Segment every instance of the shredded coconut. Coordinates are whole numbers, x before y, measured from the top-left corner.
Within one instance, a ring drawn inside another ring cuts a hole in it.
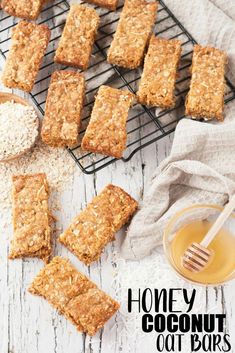
[[[39,121],[35,111],[32,107],[23,105],[23,104],[11,102],[6,102],[1,104],[0,105],[0,160],[11,158],[15,156],[23,153],[29,149],[33,146],[38,135]]]

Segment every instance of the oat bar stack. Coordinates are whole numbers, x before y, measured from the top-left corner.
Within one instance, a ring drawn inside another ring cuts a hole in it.
[[[195,45],[193,53],[192,68],[192,75],[189,92],[186,101],[186,114],[196,118],[204,118],[208,120],[215,118],[218,120],[223,120],[224,97],[225,91],[225,67],[227,60],[226,53],[216,48],[208,47],[203,47],[199,45]]]
[[[125,225],[136,210],[138,205],[136,201],[122,189],[116,186],[110,184],[97,196],[92,201],[73,221],[69,228],[59,236],[59,241],[63,244],[83,262],[87,265],[99,259],[100,256],[105,246],[114,239],[114,234],[124,225]]]
[[[134,100],[134,95],[130,92],[126,90],[121,90],[102,85],[99,89],[92,112],[89,124],[87,128],[81,144],[82,149],[93,152],[115,157],[116,158],[121,158],[126,146],[127,135],[126,128],[126,123],[130,107]]]
[[[75,325],[78,331],[85,332],[92,336],[112,317],[119,308],[119,304],[109,296],[98,288],[96,284],[91,281],[85,276],[75,269],[68,260],[60,257],[55,257],[48,265],[43,268],[33,282],[29,289],[32,294],[42,296],[53,306],[69,320]]]
[[[174,92],[177,74],[177,68],[181,53],[181,42],[178,40],[171,40],[158,38],[153,35],[151,38],[149,48],[146,57],[145,56],[144,68],[137,94],[139,102],[146,105],[157,106],[165,109],[173,107],[175,102]]]
[[[51,251],[51,230],[50,225],[51,217],[48,206],[49,190],[45,174],[36,174],[32,175],[13,176],[13,226],[14,234],[13,239],[11,242],[9,258],[12,259],[23,257],[36,257],[40,258],[46,262],[48,262]]]
[[[70,9],[69,13],[67,17],[65,26],[57,49],[55,55],[55,62],[66,65],[77,67],[84,70],[88,68],[90,58],[95,38],[99,24],[100,20],[98,15],[96,11],[89,7],[81,5],[73,4]]]
[[[76,145],[78,136],[78,130],[80,125],[85,89],[85,80],[82,74],[71,71],[61,70],[62,71],[57,71],[52,74],[46,102],[45,115],[43,121],[41,135],[43,142],[53,147],[72,146]]]
[[[45,25],[39,25],[25,21],[20,21],[12,31],[12,43],[6,62],[2,78],[3,83],[6,87],[13,88],[17,88],[29,92],[32,90],[38,72],[46,49],[50,38],[50,29]]]
[[[109,63],[126,68],[133,69],[139,67],[143,61],[144,53],[146,47],[149,39],[156,19],[158,2],[152,1],[150,2],[146,0],[125,0],[125,2],[115,34],[107,55],[108,61]]]

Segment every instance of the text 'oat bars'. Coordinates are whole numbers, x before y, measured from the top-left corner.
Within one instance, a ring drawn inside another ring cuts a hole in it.
[[[51,253],[51,233],[50,224],[51,218],[48,206],[49,190],[46,175],[42,173],[42,174],[27,175],[13,176],[13,225],[14,235],[11,244],[9,258],[12,259],[23,257],[37,257],[47,262]]]
[[[109,185],[98,195],[92,201],[73,221],[69,228],[65,232],[60,235],[59,240],[62,243],[82,261],[87,265],[94,261],[98,260],[104,248],[110,241],[114,240],[114,234],[124,225],[125,225],[136,210],[138,206],[137,202],[132,197],[119,187],[113,185]]]
[[[174,106],[175,102],[174,92],[177,73],[177,68],[181,53],[181,42],[178,40],[171,40],[163,39],[152,36],[147,54],[145,58],[143,73],[141,79],[139,89],[137,93],[138,99],[141,104],[156,106],[163,108],[169,108]]]
[[[121,90],[102,85],[99,89],[92,112],[89,124],[87,128],[81,144],[82,149],[93,152],[115,157],[116,158],[121,158],[126,146],[127,133],[126,132],[126,123],[130,107],[134,99],[134,95],[126,90]]]
[[[203,47],[199,45],[195,45],[193,53],[192,68],[192,76],[190,86],[190,90],[187,96],[186,103],[186,115],[198,118],[212,119],[215,118],[219,120],[223,120],[224,97],[225,91],[225,66],[227,61],[227,57],[225,53],[218,49],[210,47]]]
[[[89,62],[95,38],[99,24],[100,20],[98,15],[96,11],[92,8],[81,5],[75,4],[71,6],[61,38],[57,49],[55,55],[55,62],[66,65],[77,67],[81,69],[87,69]]]
[[[39,69],[50,38],[50,29],[45,25],[39,25],[25,21],[20,21],[12,31],[12,44],[8,55],[3,73],[2,80],[4,85],[10,88],[17,88],[29,92],[32,90]]]
[[[86,2],[96,5],[101,6],[99,7],[104,7],[110,10],[114,11],[117,7],[119,0],[85,0]]]
[[[38,17],[43,5],[45,2],[45,0],[2,0],[0,4],[0,7],[8,13],[9,15],[30,20],[34,20]]]
[[[53,147],[58,147],[67,146],[72,147],[77,143],[78,135],[78,130],[80,125],[85,89],[85,80],[82,74],[71,71],[61,70],[62,71],[57,71],[52,74],[46,102],[45,115],[43,121],[41,135],[43,142]]]
[[[119,308],[119,303],[114,300],[109,296],[97,287],[97,285],[91,281],[85,276],[73,267],[69,260],[59,257],[54,257],[52,261],[41,270],[29,289],[30,293],[44,297],[45,299],[75,325],[78,331],[87,333],[92,336],[112,317]]]
[[[125,0],[125,2],[120,18],[114,38],[108,51],[108,62],[112,64],[127,68],[134,69],[141,65],[144,56],[144,52],[154,25],[156,18],[158,4],[154,1],[140,0]]]

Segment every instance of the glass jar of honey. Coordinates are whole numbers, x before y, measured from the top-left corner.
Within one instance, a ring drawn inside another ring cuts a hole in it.
[[[205,269],[198,273],[191,272],[182,266],[182,257],[186,249],[194,242],[200,243],[223,209],[222,207],[211,205],[196,205],[186,208],[179,212],[171,219],[166,228],[164,234],[163,242],[165,253],[173,269],[183,278],[197,284],[210,285],[220,285],[234,278],[235,276],[235,214],[232,214],[223,227],[208,247],[213,253],[213,257]]]

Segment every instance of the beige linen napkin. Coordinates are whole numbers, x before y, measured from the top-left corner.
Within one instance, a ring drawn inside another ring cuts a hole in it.
[[[177,127],[173,144],[171,154],[158,168],[150,181],[149,189],[144,198],[141,208],[131,222],[129,229],[121,250],[124,257],[130,259],[138,259],[150,254],[155,247],[162,243],[163,232],[167,222],[178,211],[193,204],[208,203],[223,205],[235,190],[235,103],[231,102],[226,108],[226,118],[224,123],[204,123],[187,119],[182,120]],[[213,45],[226,51],[229,56],[228,75],[235,82],[235,0],[165,0],[165,2],[193,35],[198,42],[204,45]]]

